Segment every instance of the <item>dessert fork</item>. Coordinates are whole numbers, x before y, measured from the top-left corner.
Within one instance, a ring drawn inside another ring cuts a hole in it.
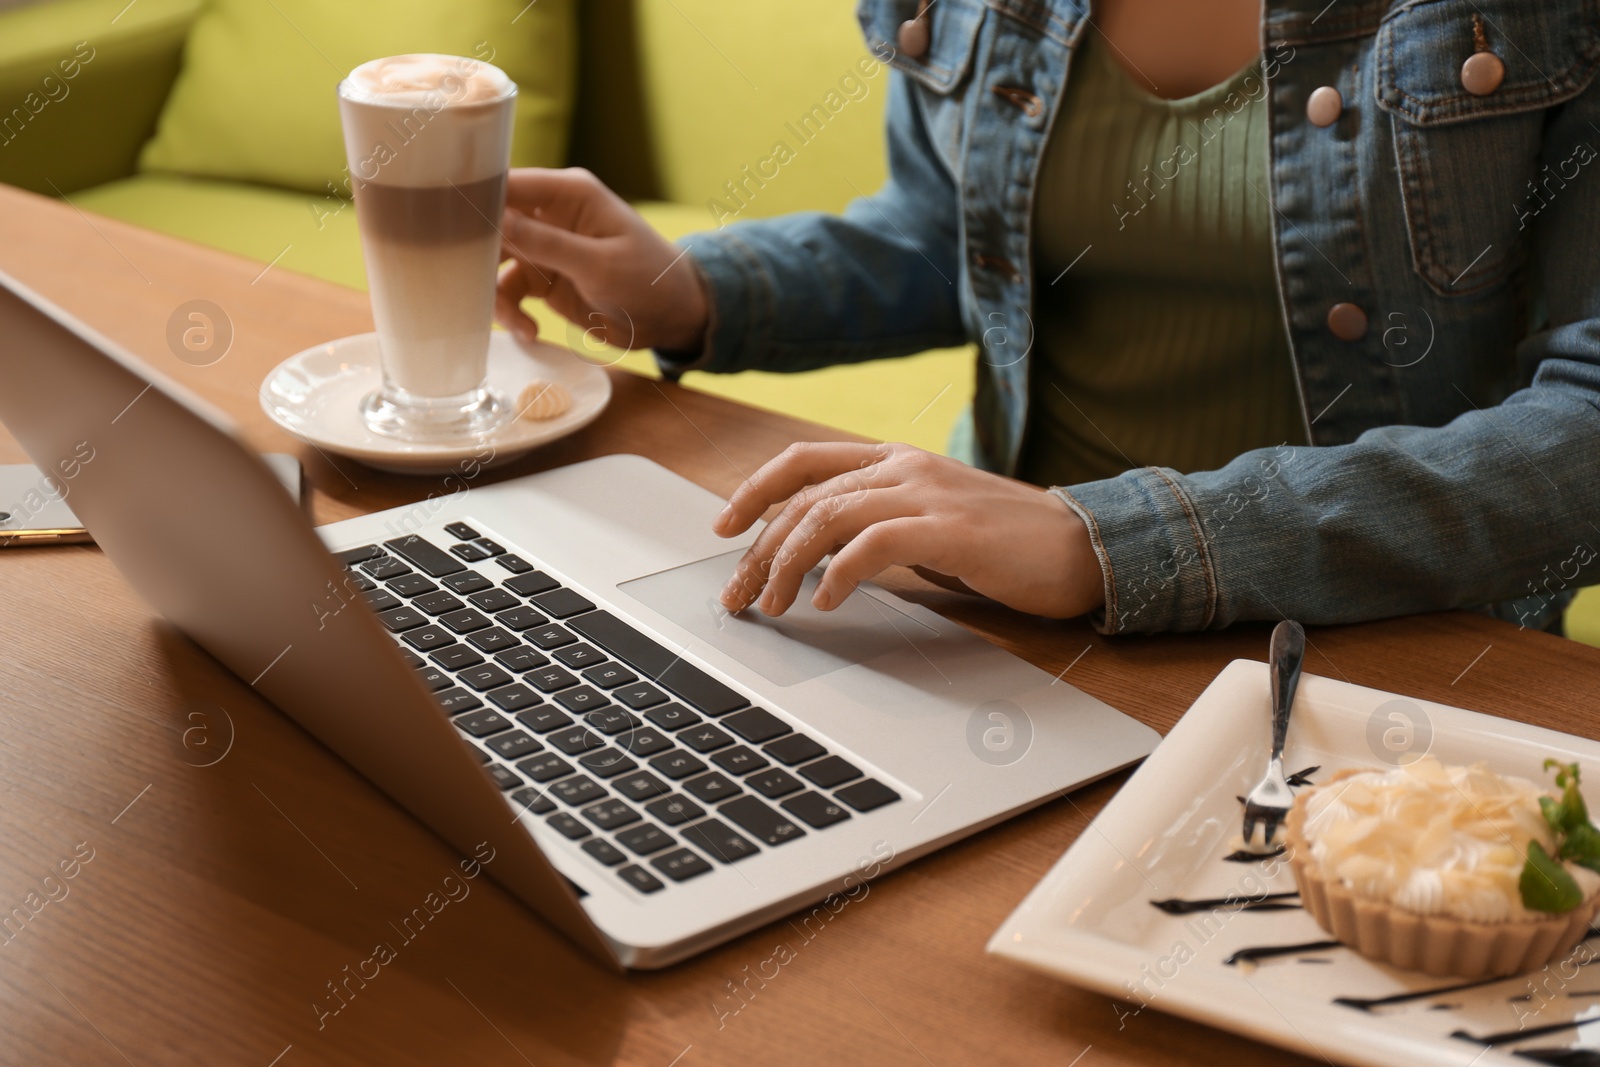
[[[1245,799],[1242,831],[1246,846],[1252,845],[1254,830],[1259,822],[1264,826],[1263,847],[1270,846],[1274,836],[1293,804],[1293,794],[1285,778],[1282,759],[1292,706],[1301,672],[1305,639],[1303,628],[1296,622],[1287,619],[1275,627],[1270,642],[1269,665],[1272,702],[1272,746],[1270,760],[1266,774]]]

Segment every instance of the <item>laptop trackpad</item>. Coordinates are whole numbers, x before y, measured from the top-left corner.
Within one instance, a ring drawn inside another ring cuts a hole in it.
[[[731,615],[717,599],[744,550],[736,550],[617,585],[619,589],[691,632],[697,640],[718,648],[775,684],[788,686],[937,637],[937,632],[870,594],[870,586],[862,586],[842,605],[829,612],[820,612],[810,605],[821,572],[815,570],[805,577],[794,605],[779,618],[769,618],[754,608]]]

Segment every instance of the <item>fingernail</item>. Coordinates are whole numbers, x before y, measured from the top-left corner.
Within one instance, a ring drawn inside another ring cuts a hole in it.
[[[775,595],[770,585],[763,593],[760,599],[759,606],[763,613],[771,615],[775,600]]]
[[[813,596],[812,603],[815,608],[822,611],[830,610],[833,605],[833,599],[827,587],[823,586],[819,586]]]
[[[733,510],[731,504],[724,507],[712,521],[712,526],[714,530],[719,529],[724,526],[731,516]]]

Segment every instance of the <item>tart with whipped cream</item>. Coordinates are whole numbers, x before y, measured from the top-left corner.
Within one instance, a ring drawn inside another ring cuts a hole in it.
[[[1392,770],[1340,772],[1321,785],[1300,792],[1286,821],[1288,855],[1304,906],[1323,929],[1362,955],[1436,976],[1470,979],[1511,975],[1543,966],[1570,950],[1584,937],[1600,905],[1600,835],[1589,821],[1578,786],[1577,765],[1557,765],[1559,793],[1547,793],[1531,781],[1492,773],[1484,764],[1455,768],[1428,757]]]

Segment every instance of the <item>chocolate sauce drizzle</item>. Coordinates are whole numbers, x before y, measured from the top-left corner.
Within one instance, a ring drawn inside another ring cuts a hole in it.
[[[1302,906],[1298,903],[1284,903],[1291,898],[1298,901],[1299,893],[1295,891],[1267,894],[1258,898],[1247,897],[1217,898],[1188,900],[1177,898],[1149,901],[1153,906],[1171,915],[1182,915],[1205,911],[1227,910],[1232,911],[1261,911],[1298,910]]]
[[[1223,862],[1242,863],[1255,863],[1283,855],[1286,850],[1282,845],[1268,852],[1253,852],[1243,849],[1237,850],[1223,857]]]
[[[1342,942],[1330,940],[1278,946],[1261,946],[1241,948],[1223,960],[1224,965],[1235,966],[1241,963],[1251,963],[1270,958],[1303,953],[1326,951],[1344,947]]]

